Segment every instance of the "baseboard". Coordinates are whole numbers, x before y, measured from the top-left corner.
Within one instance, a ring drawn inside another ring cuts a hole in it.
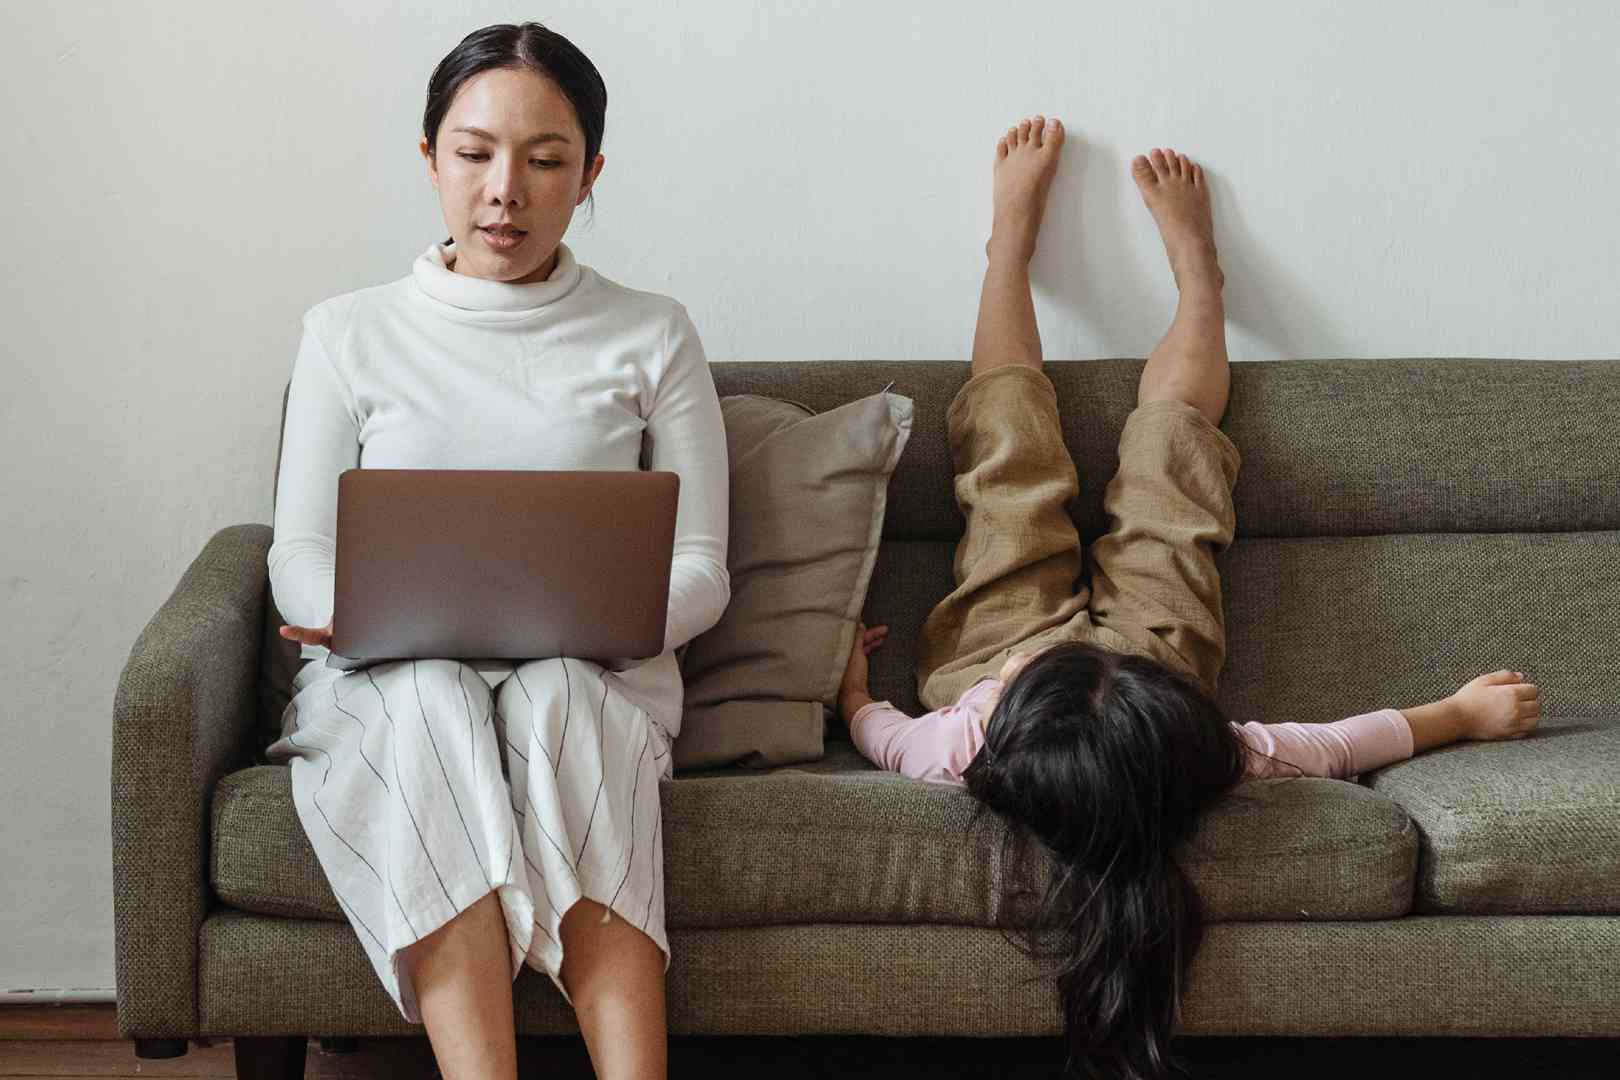
[[[8,1003],[0,1007],[0,1040],[119,1040],[116,1004],[23,1005]]]
[[[17,990],[0,992],[0,1006],[21,1005],[49,1005],[68,1004],[83,1005],[116,1003],[116,990],[112,988],[92,988],[81,988]]]

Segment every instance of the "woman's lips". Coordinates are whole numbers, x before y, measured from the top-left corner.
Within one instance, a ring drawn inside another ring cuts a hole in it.
[[[527,232],[505,233],[481,227],[479,231],[483,234],[486,245],[499,252],[510,252],[520,245],[526,236]]]

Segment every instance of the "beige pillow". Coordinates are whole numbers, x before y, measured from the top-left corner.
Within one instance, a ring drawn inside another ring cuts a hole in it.
[[[730,468],[730,520],[728,562],[732,598],[720,622],[687,645],[681,665],[686,683],[682,730],[673,747],[675,767],[772,766],[821,758],[827,707],[834,707],[864,602],[883,529],[888,483],[911,433],[913,405],[909,398],[882,392],[817,415],[797,404],[752,394],[722,398]]]

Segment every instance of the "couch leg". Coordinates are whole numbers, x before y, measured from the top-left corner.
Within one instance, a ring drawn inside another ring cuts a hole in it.
[[[323,1052],[333,1054],[345,1054],[358,1052],[358,1039],[354,1037],[320,1037],[319,1042]]]
[[[287,1037],[237,1037],[233,1040],[235,1052],[235,1069],[238,1080],[302,1080],[304,1072],[307,1036]]]
[[[146,1059],[163,1059],[184,1056],[189,1050],[188,1039],[134,1039],[134,1047],[137,1058]]]

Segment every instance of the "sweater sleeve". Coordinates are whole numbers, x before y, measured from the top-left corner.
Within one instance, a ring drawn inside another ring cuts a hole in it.
[[[858,750],[877,767],[915,779],[939,781],[954,781],[949,766],[950,752],[955,742],[951,728],[955,709],[949,707],[912,718],[886,701],[874,701],[862,707],[848,720],[851,739]]]
[[[666,624],[665,650],[678,648],[718,622],[730,599],[727,553],[729,522],[729,478],[725,429],[718,396],[698,334],[684,308],[677,306],[666,336],[666,365],[657,386],[644,433],[647,467],[678,473],[680,482]]]
[[[1232,725],[1250,753],[1246,754],[1245,780],[1302,775],[1341,778],[1367,771],[1413,756],[1413,741],[1410,726],[1398,709],[1385,709],[1326,724],[1275,723],[1265,724],[1254,722]]]
[[[289,624],[321,628],[331,619],[334,605],[336,504],[339,475],[359,463],[359,423],[352,393],[305,317],[303,335],[291,377],[277,482],[272,545],[267,556],[270,585],[277,608]],[[306,646],[300,651],[307,657],[325,655],[325,648]]]

